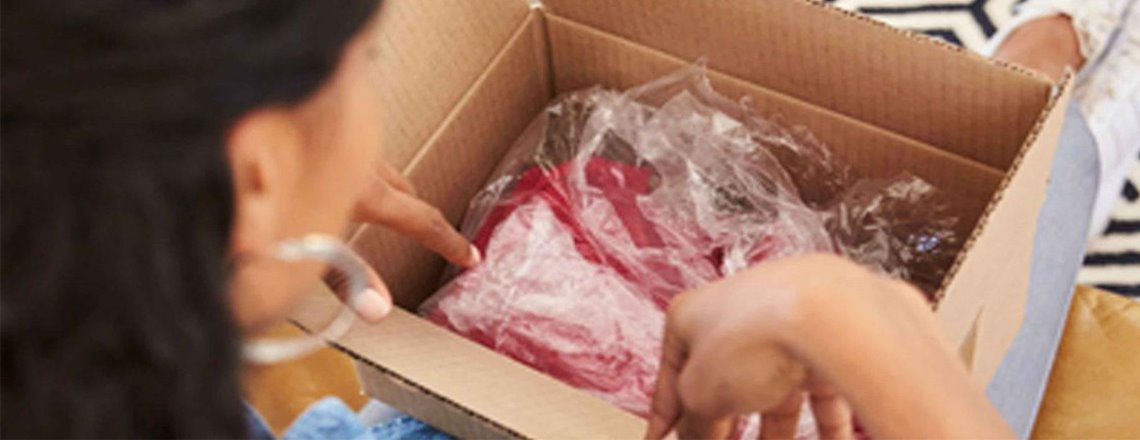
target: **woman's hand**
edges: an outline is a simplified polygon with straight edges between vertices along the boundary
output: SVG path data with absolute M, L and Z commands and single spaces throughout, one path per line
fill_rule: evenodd
M 356 213 L 356 221 L 381 225 L 413 238 L 425 247 L 437 253 L 453 264 L 467 268 L 479 264 L 480 256 L 476 248 L 469 243 L 443 216 L 439 210 L 417 198 L 414 187 L 403 175 L 386 163 L 383 163 L 373 183 L 357 206 Z
M 761 438 L 793 438 L 801 404 L 807 392 L 822 438 L 848 438 L 852 436 L 851 407 L 874 437 L 1012 437 L 1011 433 L 978 390 L 940 332 L 922 294 L 906 284 L 875 275 L 854 264 L 834 256 L 820 255 L 785 259 L 766 264 L 674 299 L 668 312 L 663 353 L 647 438 L 663 438 L 673 427 L 684 438 L 722 438 L 730 435 L 734 416 L 762 412 Z
M 413 185 L 402 175 L 387 163 L 383 163 L 373 182 L 355 208 L 355 221 L 384 226 L 411 237 L 427 248 L 439 254 L 453 264 L 466 268 L 477 265 L 481 259 L 478 250 L 463 237 L 443 216 L 439 210 L 418 198 Z M 370 267 L 367 274 L 370 291 L 364 293 L 356 308 L 357 313 L 366 320 L 374 322 L 385 317 L 392 307 L 391 294 L 381 278 Z M 331 272 L 326 278 L 326 282 L 339 294 L 344 278 Z

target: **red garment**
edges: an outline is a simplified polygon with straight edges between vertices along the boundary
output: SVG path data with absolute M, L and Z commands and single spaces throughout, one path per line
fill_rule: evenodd
M 444 287 L 425 308 L 429 319 L 578 388 L 583 389 L 639 415 L 647 416 L 657 369 L 665 306 L 673 294 L 718 279 L 726 251 L 698 225 L 660 214 L 670 212 L 651 205 L 671 202 L 651 198 L 653 170 L 595 157 L 576 165 L 572 162 L 551 169 L 531 168 L 522 174 L 510 194 L 499 200 L 483 221 L 472 241 L 484 254 L 484 262 Z M 746 251 L 746 261 L 752 263 L 785 251 L 783 244 L 796 241 L 761 234 Z M 785 219 L 776 221 L 769 230 L 782 231 Z M 667 228 L 649 219 L 648 213 L 669 224 Z
M 573 236 L 575 248 L 590 262 L 612 266 L 625 276 L 629 276 L 629 270 L 622 266 L 620 259 L 607 254 L 574 216 L 572 205 L 567 196 L 572 189 L 567 183 L 566 175 L 572 171 L 571 164 L 563 164 L 549 171 L 537 167 L 531 168 L 520 177 L 510 196 L 499 202 L 487 216 L 473 240 L 476 247 L 485 251 L 488 243 L 497 226 L 506 219 L 520 206 L 538 199 L 544 201 L 550 206 L 558 221 L 569 229 Z M 601 190 L 637 247 L 659 247 L 663 244 L 653 227 L 636 206 L 636 195 L 648 193 L 650 173 L 645 169 L 603 159 L 593 159 L 585 163 L 584 171 L 588 184 Z
M 664 323 L 662 309 L 640 292 L 615 269 L 589 260 L 576 247 L 581 238 L 573 236 L 570 227 L 558 220 L 555 209 L 544 199 L 537 199 L 519 206 L 501 222 L 487 242 L 484 262 L 456 279 L 438 293 L 427 318 L 577 388 L 585 390 L 642 416 L 647 415 Z
M 488 242 L 499 224 L 510 216 L 521 206 L 540 200 L 547 204 L 559 222 L 572 236 L 575 248 L 587 261 L 611 267 L 630 282 L 639 283 L 637 268 L 630 267 L 631 263 L 647 268 L 656 278 L 653 282 L 640 284 L 660 306 L 665 307 L 669 298 L 685 285 L 682 275 L 671 264 L 651 258 L 630 258 L 629 248 L 662 248 L 664 244 L 653 223 L 646 219 L 637 205 L 636 197 L 650 192 L 651 170 L 601 158 L 591 158 L 581 169 L 587 183 L 598 194 L 573 194 L 578 191 L 571 182 L 575 180 L 570 175 L 575 169 L 572 163 L 563 164 L 549 170 L 535 166 L 523 173 L 509 196 L 498 202 L 485 219 L 473 239 L 474 245 L 486 254 Z M 583 211 L 576 212 L 569 198 L 572 194 L 578 199 L 600 199 L 613 212 L 599 212 L 607 218 L 617 217 L 628 240 L 610 241 L 604 231 L 594 230 L 595 224 L 584 224 L 578 217 Z

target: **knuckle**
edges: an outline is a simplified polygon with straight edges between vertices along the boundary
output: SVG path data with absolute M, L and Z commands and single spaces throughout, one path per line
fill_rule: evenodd
M 783 359 L 777 366 L 779 376 L 788 382 L 795 385 L 797 387 L 805 382 L 807 378 L 806 370 L 803 365 L 800 364 L 789 359 Z
M 428 228 L 429 232 L 440 235 L 444 234 L 450 230 L 450 224 L 448 223 L 439 209 L 433 207 L 428 209 Z
M 656 398 L 651 401 L 650 413 L 652 418 L 656 418 L 659 422 L 664 424 L 668 423 L 673 416 L 674 408 L 670 406 L 670 404 L 659 398 Z
M 377 179 L 369 186 L 369 197 L 375 199 L 378 201 L 386 199 L 391 195 L 392 188 L 381 179 Z
M 681 312 L 681 310 L 684 306 L 683 304 L 687 301 L 688 295 L 686 291 L 673 297 L 666 308 L 666 319 L 668 323 L 674 321 Z
M 676 326 L 681 325 L 687 314 L 696 293 L 695 291 L 685 291 L 673 297 L 669 303 L 666 312 L 666 319 L 667 327 L 677 328 Z
M 731 412 L 732 400 L 736 393 L 736 385 L 723 380 L 719 380 L 719 376 L 704 374 L 690 370 L 683 372 L 678 384 L 678 400 L 685 413 L 695 415 L 701 418 L 715 418 Z
M 402 188 L 407 194 L 414 196 L 418 196 L 419 192 L 417 187 L 409 180 L 408 180 L 401 175 L 400 180 Z
M 422 226 L 423 243 L 446 256 L 458 257 L 469 252 L 470 245 L 454 228 L 450 222 L 445 218 L 442 212 L 434 207 L 429 207 L 425 213 L 425 220 Z

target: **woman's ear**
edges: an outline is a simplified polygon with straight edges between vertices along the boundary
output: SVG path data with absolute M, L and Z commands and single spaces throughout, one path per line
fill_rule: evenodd
M 234 216 L 231 231 L 230 251 L 232 255 L 242 255 L 262 251 L 284 236 L 283 211 L 300 177 L 300 162 L 303 143 L 299 122 L 295 115 L 286 108 L 264 108 L 247 113 L 234 124 L 225 143 L 233 180 L 234 202 Z

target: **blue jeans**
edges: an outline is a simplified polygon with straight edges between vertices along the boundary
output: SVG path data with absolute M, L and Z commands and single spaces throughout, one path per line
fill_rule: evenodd
M 325 397 L 308 408 L 297 418 L 282 436 L 283 440 L 315 440 L 332 439 L 355 440 L 453 440 L 450 436 L 431 427 L 405 414 L 395 413 L 381 421 L 371 423 L 366 421 L 367 417 L 355 412 L 339 399 L 334 397 Z M 272 434 L 256 410 L 247 405 L 247 416 L 251 430 L 251 438 L 258 440 L 273 439 Z
M 1077 274 L 1082 262 L 1090 220 L 1099 180 L 1099 162 L 1095 142 L 1083 118 L 1071 105 L 1066 114 L 1064 124 L 1053 162 L 1046 198 L 1038 217 L 1028 295 L 1024 320 L 1018 334 L 987 388 L 989 398 L 1020 438 L 1028 438 L 1031 433 L 1052 367 L 1067 315 Z

